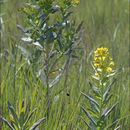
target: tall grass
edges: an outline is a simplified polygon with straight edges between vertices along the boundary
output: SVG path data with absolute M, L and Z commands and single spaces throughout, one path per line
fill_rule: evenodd
M 81 105 L 85 104 L 88 101 L 81 95 L 81 91 L 88 93 L 90 91 L 89 84 L 90 77 L 92 70 L 91 64 L 93 51 L 98 47 L 102 45 L 110 49 L 113 59 L 115 63 L 115 69 L 119 69 L 117 77 L 117 81 L 112 88 L 112 92 L 114 96 L 112 101 L 109 105 L 114 103 L 118 100 L 119 104 L 115 110 L 109 118 L 111 123 L 114 119 L 118 116 L 121 129 L 125 130 L 129 130 L 129 2 L 126 0 L 81 0 L 80 5 L 72 11 L 74 11 L 72 18 L 76 19 L 79 23 L 82 19 L 84 22 L 83 29 L 83 34 L 82 38 L 84 42 L 82 44 L 83 48 L 79 50 L 78 59 L 70 59 L 70 64 L 68 69 L 67 82 L 67 92 L 65 95 L 62 91 L 64 86 L 66 75 L 63 75 L 62 79 L 56 85 L 51 88 L 52 90 L 50 95 L 51 105 L 51 109 L 49 115 L 49 120 L 47 123 L 46 121 L 41 124 L 39 128 L 48 130 L 73 129 L 88 129 L 84 122 L 81 120 L 80 115 L 84 115 L 81 109 Z M 16 44 L 21 45 L 20 41 L 21 33 L 17 28 L 16 24 L 20 24 L 26 27 L 23 16 L 16 10 L 23 5 L 24 0 L 9 0 L 1 6 L 1 11 L 5 13 L 2 20 L 8 20 L 4 25 L 3 35 L 1 39 L 0 47 L 2 56 L 0 59 L 0 64 L 1 68 L 0 73 L 0 114 L 8 120 L 9 120 L 9 113 L 7 102 L 9 100 L 16 110 L 18 105 L 24 98 L 27 102 L 31 102 L 31 110 L 36 107 L 38 108 L 37 112 L 30 121 L 30 124 L 46 115 L 47 108 L 46 99 L 46 90 L 44 85 L 41 80 L 41 78 L 36 76 L 33 71 L 31 66 L 28 65 L 28 63 L 21 54 L 18 48 L 15 47 Z M 6 130 L 9 128 L 3 123 L 1 123 L 2 129 Z

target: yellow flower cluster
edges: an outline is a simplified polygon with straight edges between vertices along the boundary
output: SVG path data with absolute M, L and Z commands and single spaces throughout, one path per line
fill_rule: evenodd
M 109 55 L 108 49 L 103 47 L 99 48 L 98 47 L 96 51 L 94 51 L 94 65 L 97 69 L 97 73 L 96 71 L 95 76 L 98 76 L 100 73 L 105 72 L 111 72 L 112 70 L 112 66 L 114 66 L 114 62 L 113 62 L 111 57 Z

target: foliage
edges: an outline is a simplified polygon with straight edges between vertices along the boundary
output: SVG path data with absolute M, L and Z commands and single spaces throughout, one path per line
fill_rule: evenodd
M 33 114 L 35 113 L 37 109 L 35 108 L 30 114 L 30 105 L 27 105 L 27 108 L 24 104 L 24 102 L 23 100 L 21 108 L 18 115 L 18 112 L 17 114 L 13 107 L 10 103 L 11 102 L 8 102 L 8 106 L 11 112 L 10 118 L 11 122 L 10 124 L 5 118 L 1 117 L 0 117 L 11 129 L 12 130 L 18 130 L 16 129 L 21 130 L 26 130 L 24 129 L 34 130 L 39 124 L 40 126 L 40 123 L 44 120 L 46 119 L 44 118 L 43 118 L 34 123 L 31 127 L 30 126 L 29 124 L 28 126 L 28 123 Z M 29 126 L 30 128 L 28 128 Z

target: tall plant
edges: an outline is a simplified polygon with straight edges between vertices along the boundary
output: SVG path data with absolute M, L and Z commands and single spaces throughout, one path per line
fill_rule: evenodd
M 111 88 L 114 82 L 115 82 L 115 78 L 110 84 L 111 79 L 115 74 L 115 70 L 111 69 L 114 65 L 114 63 L 109 53 L 107 48 L 100 47 L 102 48 L 97 48 L 97 49 L 94 53 L 94 58 L 93 67 L 95 72 L 93 76 L 92 76 L 96 81 L 92 83 L 93 82 L 90 82 L 90 86 L 92 90 L 92 91 L 89 96 L 82 92 L 80 93 L 83 95 L 89 100 L 90 104 L 88 106 L 87 104 L 87 109 L 83 106 L 81 106 L 82 109 L 86 115 L 89 119 L 89 123 L 82 117 L 81 117 L 84 122 L 85 122 L 89 129 L 94 130 L 100 130 L 114 128 L 116 129 L 120 128 L 120 126 L 119 126 L 116 128 L 115 127 L 117 126 L 115 125 L 118 121 L 118 119 L 117 119 L 110 124 L 112 125 L 108 125 L 108 117 L 113 110 L 114 112 L 115 107 L 117 106 L 118 102 L 116 102 L 113 106 L 109 108 L 109 104 L 111 99 L 112 99 Z
M 27 55 L 30 64 L 32 65 L 34 72 L 37 72 L 37 76 L 43 76 L 42 79 L 43 82 L 46 86 L 46 94 L 48 107 L 47 112 L 47 118 L 49 114 L 49 108 L 50 104 L 49 100 L 50 89 L 54 84 L 58 82 L 60 78 L 63 73 L 67 68 L 69 60 L 71 56 L 75 57 L 75 49 L 79 44 L 79 36 L 78 36 L 82 23 L 82 21 L 77 28 L 74 20 L 71 20 L 69 16 L 72 14 L 71 9 L 71 8 L 79 3 L 79 0 L 28 0 L 24 7 L 20 9 L 26 16 L 27 29 L 25 29 L 19 25 L 17 25 L 19 29 L 23 31 L 24 33 L 24 37 L 21 37 L 22 41 L 31 43 L 31 45 L 36 47 L 32 47 L 33 51 L 31 55 L 29 56 Z M 66 56 L 68 57 L 66 62 L 58 68 L 57 69 L 57 65 L 60 59 L 65 56 Z M 49 76 L 55 73 L 55 71 L 59 71 L 59 75 L 54 79 L 50 80 Z M 41 65 L 40 67 L 39 69 L 39 65 Z M 65 87 L 66 89 L 66 85 L 65 83 Z

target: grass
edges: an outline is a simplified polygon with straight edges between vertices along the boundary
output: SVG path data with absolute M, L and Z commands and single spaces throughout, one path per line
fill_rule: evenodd
M 119 124 L 121 124 L 121 129 L 125 130 L 129 130 L 129 121 L 128 123 L 129 115 L 129 2 L 126 0 L 85 0 L 81 0 L 80 5 L 72 11 L 74 11 L 72 18 L 76 19 L 78 23 L 82 20 L 85 22 L 83 26 L 84 32 L 82 37 L 84 42 L 82 44 L 83 48 L 79 54 L 79 59 L 71 59 L 70 65 L 68 70 L 67 91 L 71 96 L 67 96 L 62 90 L 64 87 L 65 76 L 64 74 L 59 83 L 54 86 L 51 90 L 50 98 L 51 102 L 51 109 L 49 115 L 49 120 L 42 123 L 39 128 L 41 129 L 44 128 L 47 130 L 72 129 L 78 129 L 78 127 L 82 129 L 87 129 L 87 127 L 80 117 L 83 113 L 81 110 L 81 105 L 86 103 L 88 101 L 81 95 L 81 91 L 88 93 L 90 89 L 88 83 L 91 78 L 90 74 L 92 71 L 91 63 L 92 59 L 92 52 L 99 46 L 103 45 L 109 49 L 112 55 L 113 59 L 115 63 L 115 69 L 120 69 L 116 77 L 117 81 L 113 87 L 112 92 L 114 96 L 113 101 L 109 104 L 114 104 L 118 99 L 119 104 L 115 110 L 109 118 L 109 122 L 115 121 L 114 120 L 117 115 L 119 119 Z M 30 121 L 31 123 L 45 116 L 47 108 L 46 99 L 46 90 L 44 85 L 41 80 L 41 78 L 37 78 L 32 69 L 32 66 L 29 66 L 20 53 L 19 49 L 15 48 L 15 44 L 22 44 L 20 42 L 21 32 L 17 29 L 16 24 L 25 25 L 23 16 L 16 10 L 23 5 L 24 0 L 10 0 L 3 4 L 0 10 L 5 13 L 3 20 L 8 20 L 4 25 L 3 33 L 1 36 L 0 53 L 4 55 L 0 60 L 1 69 L 0 72 L 1 73 L 0 78 L 0 114 L 4 117 L 9 120 L 9 112 L 7 104 L 9 100 L 16 110 L 18 104 L 20 104 L 24 98 L 27 102 L 31 102 L 31 109 L 36 107 L 38 108 L 37 112 Z M 5 130 L 9 128 L 2 122 L 2 129 Z M 6 53 L 5 49 L 8 49 L 9 54 Z M 16 75 L 18 68 L 20 69 Z M 26 64 L 23 66 L 21 65 Z

